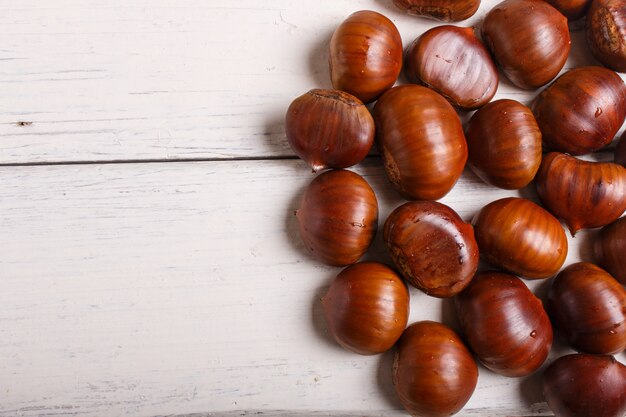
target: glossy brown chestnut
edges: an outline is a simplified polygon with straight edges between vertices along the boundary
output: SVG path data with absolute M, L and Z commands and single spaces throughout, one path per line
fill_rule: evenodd
M 457 334 L 445 325 L 430 321 L 420 321 L 407 328 L 398 343 L 392 370 L 393 382 L 400 401 L 408 412 L 414 416 L 447 417 L 461 410 L 473 394 L 477 383 L 478 369 L 473 357 Z
M 626 367 L 611 356 L 604 356 L 584 354 L 571 354 L 559 358 L 551 364 L 544 373 L 542 379 L 544 396 L 550 408 L 557 417 L 623 417 L 626 412 Z
M 622 217 L 616 221 L 604 227 L 600 232 L 594 243 L 594 256 L 600 266 L 605 269 L 622 284 L 626 286 L 626 217 Z
M 532 109 L 542 133 L 544 142 L 549 149 L 568 153 L 574 155 L 581 155 L 600 149 L 611 142 L 624 121 L 626 114 L 626 86 L 618 74 L 608 69 L 597 67 L 582 67 L 571 70 L 562 75 L 550 86 L 538 95 L 533 104 Z
M 481 42 L 476 38 L 473 28 L 444 25 L 430 29 L 414 41 L 408 50 L 405 61 L 407 76 L 412 82 L 425 85 L 433 89 L 445 97 L 453 105 L 467 109 L 476 109 L 489 102 L 496 92 L 498 85 L 498 71 L 487 50 Z
M 623 0 L 593 0 L 588 12 L 586 22 L 586 35 L 587 43 L 594 57 L 604 65 L 615 71 L 626 72 L 626 2 Z
M 405 85 L 392 88 L 378 100 L 374 109 L 374 115 L 377 131 L 376 138 L 388 178 L 399 193 L 409 200 L 423 199 L 428 200 L 436 200 L 448 193 L 462 174 L 467 157 L 467 147 L 460 119 L 452 106 L 439 94 L 428 88 L 415 85 Z
M 330 90 L 314 89 L 294 100 L 289 107 L 286 115 L 285 128 L 287 139 L 294 152 L 311 166 L 314 172 L 327 168 L 346 168 L 356 164 L 365 158 L 373 144 L 375 133 L 374 120 L 366 106 L 357 98 L 347 93 L 337 90 Z
M 510 197 L 494 201 L 483 207 L 473 220 L 475 235 L 481 255 L 485 260 L 514 274 L 533 279 L 546 278 L 556 274 L 564 263 L 568 250 L 567 237 L 559 221 L 547 211 L 538 205 L 526 199 Z
M 553 336 L 551 324 L 541 302 L 520 279 L 513 275 L 496 272 L 484 272 L 476 275 L 468 287 L 455 298 L 455 304 L 461 328 L 470 348 L 487 368 L 504 376 L 517 377 L 527 375 L 538 369 L 547 358 L 552 344 Z
M 480 0 L 394 0 L 394 4 L 402 10 L 411 15 L 420 16 L 446 22 L 454 22 L 464 20 L 474 15 L 480 6 Z
M 409 311 L 409 293 L 405 283 L 392 269 L 383 264 L 372 262 L 364 262 L 349 266 L 337 275 L 322 300 L 327 324 L 330 332 L 338 343 L 346 349 L 364 355 L 381 353 L 391 348 L 403 333 L 407 323 Z
M 604 162 L 588 162 L 562 153 L 552 152 L 544 156 L 535 181 L 538 194 L 545 207 L 557 217 L 565 220 L 573 236 L 579 229 L 604 226 L 620 217 L 626 209 L 626 168 L 614 163 Z
M 585 262 L 580 262 L 571 265 L 561 271 L 554 280 L 548 294 L 548 312 L 556 330 L 560 331 L 566 339 L 574 348 L 588 353 L 603 354 L 614 354 L 626 349 L 626 291 L 610 274 L 593 264 Z
M 311 182 L 304 194 L 300 207 L 296 212 L 300 227 L 300 234 L 308 251 L 316 258 L 326 264 L 336 266 L 344 266 L 354 263 L 360 259 L 370 245 L 376 233 L 378 221 L 378 206 L 376 197 L 370 185 L 358 174 L 345 170 L 333 170 L 322 173 Z
M 407 202 L 396 209 L 390 214 L 385 223 L 383 237 L 394 262 L 409 283 L 432 296 L 443 298 L 455 295 L 468 285 L 477 269 L 479 256 L 472 226 L 464 222 L 454 210 L 444 204 L 428 201 Z
M 383 92 L 394 85 L 402 68 L 402 40 L 396 27 L 388 18 L 377 12 L 364 10 L 354 13 L 347 18 L 336 30 L 331 38 L 329 59 L 331 79 L 333 88 L 345 91 L 357 97 L 365 103 L 373 101 Z
M 586 15 L 591 3 L 591 0 L 546 0 L 560 12 L 570 21 L 572 21 L 580 19 Z
M 466 129 L 466 136 L 468 147 L 468 159 L 470 168 L 485 182 L 505 189 L 516 189 L 523 188 L 531 182 L 540 166 L 542 154 L 542 142 L 540 130 L 530 109 L 517 101 L 506 99 L 502 99 L 489 103 L 477 111 L 470 120 Z
M 614 161 L 619 164 L 625 167 L 626 167 L 626 131 L 620 138 L 615 150 L 615 156 Z
M 566 18 L 553 7 L 542 0 L 505 0 L 494 7 L 486 16 L 482 26 L 482 38 L 506 76 L 512 83 L 521 88 L 534 89 L 546 84 L 556 76 L 563 67 L 569 53 L 571 42 Z

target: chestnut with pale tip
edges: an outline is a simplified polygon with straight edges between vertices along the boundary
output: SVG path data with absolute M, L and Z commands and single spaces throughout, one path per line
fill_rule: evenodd
M 475 14 L 481 4 L 480 0 L 393 0 L 395 5 L 409 15 L 419 16 L 445 22 L 455 22 L 467 19 Z
M 336 341 L 344 348 L 359 354 L 368 355 L 381 353 L 390 349 L 399 338 L 406 327 L 409 313 L 409 294 L 407 286 L 395 271 L 383 264 L 375 262 L 363 262 L 349 266 L 336 276 L 322 300 L 327 325 L 330 332 Z
M 590 6 L 586 20 L 586 37 L 587 43 L 594 57 L 604 65 L 612 70 L 624 73 L 626 70 L 626 2 L 623 0 L 592 0 Z

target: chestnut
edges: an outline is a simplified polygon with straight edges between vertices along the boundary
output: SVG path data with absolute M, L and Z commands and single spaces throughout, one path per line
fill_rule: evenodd
M 625 167 L 626 167 L 626 132 L 624 132 L 621 136 L 615 150 L 615 155 L 614 159 L 615 163 L 617 163 Z
M 374 120 L 366 106 L 357 98 L 347 93 L 337 90 L 314 89 L 295 99 L 288 108 L 285 123 L 285 130 L 288 142 L 296 154 L 310 165 L 314 172 L 328 168 L 346 168 L 356 164 L 365 158 L 373 144 L 375 132 Z
M 487 368 L 499 374 L 511 377 L 525 376 L 537 370 L 547 358 L 552 344 L 553 336 L 551 324 L 541 302 L 520 279 L 513 275 L 496 272 L 484 272 L 476 275 L 465 290 L 455 297 L 455 304 L 461 328 L 470 348 Z
M 344 266 L 354 263 L 360 259 L 372 242 L 376 232 L 378 223 L 378 203 L 374 192 L 366 180 L 357 174 L 346 170 L 331 170 L 323 173 L 318 176 L 310 183 L 303 196 L 300 207 L 295 213 L 300 225 L 300 234 L 309 253 L 323 263 L 335 266 Z
M 620 76 L 613 71 L 602 67 L 593 66 L 577 68 L 564 73 L 551 85 L 539 94 L 533 104 L 532 109 L 542 133 L 544 142 L 549 149 L 576 155 L 581 155 L 595 151 L 611 143 L 626 117 L 626 86 Z
M 603 354 L 614 354 L 626 349 L 626 290 L 608 273 L 594 264 L 586 262 L 580 262 L 571 265 L 561 271 L 553 281 L 548 294 L 548 312 L 554 326 L 574 348 L 588 353 Z
M 400 401 L 407 411 L 413 416 L 446 417 L 459 412 L 469 400 L 475 389 L 478 377 L 478 369 L 475 361 L 459 336 L 449 327 L 433 321 L 421 321 L 408 326 L 398 342 L 392 370 L 393 382 Z
M 338 343 L 346 349 L 364 355 L 378 354 L 390 349 L 402 334 L 407 324 L 409 309 L 409 294 L 406 284 L 392 269 L 383 264 L 374 262 L 363 262 L 349 266 L 336 276 L 322 300 L 326 321 L 330 332 Z
M 563 67 L 569 54 L 571 42 L 566 18 L 553 7 L 542 0 L 506 0 L 493 7 L 485 18 L 482 27 L 482 37 L 485 43 L 506 76 L 512 83 L 521 88 L 528 89 L 535 89 L 546 84 L 554 78 Z
M 546 401 L 556 417 L 623 417 L 626 412 L 626 367 L 611 356 L 582 354 L 570 354 L 559 358 L 549 365 L 542 376 L 543 391 Z
M 420 16 L 446 22 L 454 22 L 464 20 L 474 15 L 480 6 L 480 0 L 393 0 L 394 4 L 402 10 L 411 15 Z
M 333 88 L 345 91 L 357 97 L 365 103 L 373 101 L 383 92 L 394 85 L 402 68 L 402 61 L 403 49 L 401 37 L 395 25 L 386 16 L 373 11 L 365 10 L 352 13 L 335 31 L 330 42 L 330 54 L 329 58 L 330 72 Z
M 626 217 L 622 217 L 616 221 L 602 228 L 597 238 L 594 243 L 594 255 L 599 265 L 605 269 L 622 284 L 626 286 L 626 260 L 624 257 L 626 254 Z
M 514 274 L 527 278 L 536 279 L 549 277 L 557 273 L 565 261 L 568 250 L 567 238 L 564 230 L 559 221 L 547 211 L 538 205 L 527 199 L 512 197 L 508 197 L 491 202 L 481 209 L 473 219 L 474 230 L 477 243 L 482 257 L 488 262 Z
M 564 219 L 570 230 L 572 237 L 579 229 L 603 226 L 619 218 L 626 209 L 626 168 L 614 163 L 584 161 L 562 153 L 552 152 L 544 156 L 535 181 L 538 195 L 546 208 L 558 218 Z
M 387 176 L 397 191 L 409 200 L 436 200 L 448 193 L 462 174 L 467 157 L 467 147 L 460 119 L 455 110 L 445 98 L 428 88 L 415 85 L 403 85 L 391 89 L 381 96 L 374 108 L 374 117 L 377 131 L 376 138 Z
M 479 257 L 478 250 L 471 225 L 465 223 L 453 209 L 441 203 L 428 201 L 416 201 L 406 203 L 395 209 L 386 220 L 384 227 L 383 238 L 394 262 L 409 283 L 429 295 L 442 298 L 453 296 L 467 286 L 477 269 Z
M 548 2 L 566 17 L 568 21 L 572 21 L 577 20 L 582 18 L 586 15 L 591 3 L 591 0 L 547 0 Z
M 626 72 L 626 3 L 622 0 L 592 0 L 586 19 L 586 37 L 587 43 L 594 57 L 604 65 L 612 70 L 620 72 Z
M 444 25 L 430 29 L 414 41 L 408 50 L 405 61 L 407 76 L 412 82 L 425 85 L 433 89 L 442 95 L 455 106 L 467 109 L 476 109 L 489 102 L 496 92 L 498 85 L 498 71 L 487 50 L 475 36 L 473 28 Z
M 542 142 L 540 130 L 530 109 L 517 101 L 508 99 L 502 99 L 487 104 L 476 112 L 471 118 L 466 127 L 466 137 L 468 148 L 468 158 L 469 166 L 477 176 L 487 183 L 506 189 L 519 189 L 525 187 L 531 182 L 540 166 L 542 154 Z

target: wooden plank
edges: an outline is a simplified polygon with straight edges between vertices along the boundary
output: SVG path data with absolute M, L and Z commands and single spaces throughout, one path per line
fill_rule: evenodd
M 78 416 L 161 415 L 207 412 L 249 415 L 257 411 L 270 416 L 318 411 L 313 415 L 402 415 L 390 381 L 391 354 L 365 357 L 343 351 L 327 335 L 318 299 L 339 269 L 320 265 L 304 254 L 293 212 L 312 175 L 300 160 L 256 161 L 7 167 L 0 168 L 0 337 L 0 416 L 74 415 Z M 479 386 L 463 415 L 545 415 L 537 375 L 520 380 L 499 377 L 481 367 Z M 494 199 L 520 193 L 489 188 L 468 172 L 444 201 L 469 220 L 480 207 Z M 382 221 L 402 200 L 390 187 L 376 157 L 357 168 L 378 192 Z M 411 321 L 428 318 L 456 325 L 450 300 L 442 301 L 412 290 Z M 589 233 L 582 233 L 572 240 L 567 263 L 588 258 Z M 389 261 L 380 234 L 366 259 Z M 546 281 L 527 282 L 541 294 L 545 294 Z M 568 350 L 557 344 L 556 355 Z M 520 194 L 532 196 L 532 190 L 523 190 Z
M 130 3 L 120 0 L 98 1 L 60 0 L 44 8 L 37 0 L 7 0 L 0 5 L 1 66 L 0 73 L 0 164 L 49 163 L 87 161 L 222 159 L 293 155 L 285 140 L 283 121 L 286 108 L 294 98 L 314 87 L 329 87 L 327 46 L 334 28 L 351 13 L 360 9 L 373 9 L 385 13 L 398 25 L 406 46 L 423 31 L 441 23 L 404 15 L 387 0 L 338 1 L 242 0 L 237 2 L 153 0 Z M 587 50 L 582 32 L 574 32 L 574 48 L 566 68 L 594 62 Z M 496 98 L 509 97 L 528 102 L 536 93 L 517 89 L 503 80 Z M 486 12 L 499 0 L 484 0 L 477 14 L 462 24 L 479 25 Z

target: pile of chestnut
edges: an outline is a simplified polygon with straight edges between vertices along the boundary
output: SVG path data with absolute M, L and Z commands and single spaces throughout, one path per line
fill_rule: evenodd
M 400 34 L 390 19 L 374 11 L 356 11 L 338 26 L 330 42 L 330 73 L 333 90 L 315 89 L 293 100 L 286 114 L 286 136 L 294 152 L 318 173 L 306 190 L 296 213 L 305 247 L 319 262 L 346 268 L 336 276 L 322 301 L 329 331 L 343 348 L 364 355 L 378 354 L 396 346 L 392 379 L 400 402 L 414 416 L 448 416 L 461 410 L 473 394 L 478 378 L 476 359 L 491 371 L 514 378 L 536 372 L 549 356 L 555 330 L 578 352 L 552 361 L 542 375 L 544 398 L 557 417 L 623 417 L 626 413 L 626 367 L 611 356 L 626 350 L 626 217 L 620 218 L 626 209 L 626 137 L 617 145 L 614 162 L 593 162 L 577 158 L 610 145 L 626 118 L 626 86 L 616 71 L 626 71 L 626 0 L 505 0 L 490 10 L 483 21 L 479 38 L 472 28 L 442 25 L 424 32 L 404 53 Z M 375 142 L 390 183 L 408 202 L 396 208 L 387 218 L 381 233 L 395 267 L 375 262 L 360 262 L 378 230 L 378 201 L 367 180 L 347 169 L 365 158 Z M 449 193 L 467 165 L 486 183 L 505 189 L 521 189 L 534 182 L 541 205 L 525 198 L 509 197 L 487 203 L 468 224 L 450 207 L 436 201 Z M 586 18 L 587 44 L 603 65 L 576 68 L 562 74 L 538 95 L 529 107 L 511 99 L 491 101 L 499 85 L 499 68 L 512 84 L 523 89 L 536 89 L 550 83 L 561 71 L 570 51 L 568 20 Z M 409 292 L 406 282 L 433 297 L 453 297 L 461 334 L 440 323 L 425 320 L 407 326 L 409 315 Z M 480 0 L 393 0 L 405 12 L 446 21 L 460 21 L 476 13 Z M 569 248 L 563 221 L 573 236 L 580 229 L 602 227 L 594 246 L 595 263 L 579 262 L 562 268 Z M 552 279 L 545 306 L 521 279 Z M 464 127 L 456 110 L 476 110 Z M 411 84 L 394 86 L 403 68 Z M 478 273 L 479 258 L 493 267 Z

